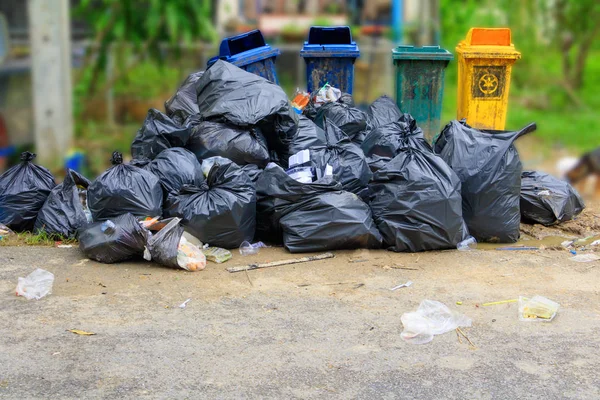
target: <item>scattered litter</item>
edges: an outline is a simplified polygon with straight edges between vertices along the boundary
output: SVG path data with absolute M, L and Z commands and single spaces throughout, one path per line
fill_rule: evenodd
M 265 263 L 257 264 L 251 264 L 243 266 L 239 266 L 227 268 L 228 272 L 232 273 L 257 269 L 267 268 L 285 265 L 295 264 L 326 259 L 336 257 L 331 253 L 325 253 L 319 255 L 303 257 L 301 258 L 284 260 Z
M 357 259 L 355 260 L 350 260 L 349 263 L 361 263 L 369 261 L 366 259 Z
M 477 248 L 477 241 L 474 237 L 470 236 L 464 240 L 458 243 L 457 246 L 457 250 L 462 251 L 466 251 L 473 250 Z
M 571 261 L 579 262 L 583 263 L 592 262 L 600 260 L 600 256 L 590 253 L 586 253 L 588 254 L 580 254 L 570 258 Z
M 268 247 L 263 242 L 259 242 L 252 244 L 247 241 L 243 241 L 239 248 L 239 251 L 242 256 L 254 255 L 259 253 L 259 249 Z
M 522 321 L 534 321 L 532 320 L 550 322 L 555 317 L 559 308 L 559 304 L 542 296 L 535 296 L 530 299 L 520 296 L 519 299 L 519 319 Z
M 505 251 L 514 251 L 527 250 L 531 251 L 532 250 L 539 250 L 539 247 L 523 246 L 512 246 L 514 247 L 508 246 L 510 247 L 502 247 L 496 248 L 496 250 Z
M 5 225 L 0 223 L 0 239 L 2 239 L 2 237 L 7 236 L 14 234 L 14 232 Z
M 45 270 L 38 268 L 27 276 L 26 278 L 19 277 L 16 289 L 16 296 L 22 296 L 29 300 L 34 299 L 38 300 L 52 293 L 52 288 L 54 280 L 54 274 Z
M 456 329 L 457 335 L 459 334 L 463 336 L 469 343 L 470 346 L 475 349 L 476 347 L 473 343 L 463 331 L 458 326 Z M 462 345 L 462 341 L 460 339 L 460 335 L 459 337 L 459 341 Z
M 456 305 L 461 305 L 464 303 L 462 301 L 458 301 L 457 300 Z
M 324 86 L 319 89 L 313 99 L 313 103 L 317 107 L 326 103 L 337 102 L 340 98 L 342 96 L 342 92 L 338 89 L 326 83 Z
M 600 240 L 596 240 L 594 241 L 589 245 L 592 246 L 596 246 L 600 245 Z
M 74 246 L 72 245 L 68 245 L 60 244 L 56 246 L 58 247 L 56 248 L 71 248 Z
M 407 281 L 406 283 L 398 285 L 390 289 L 390 291 L 395 291 L 401 288 L 408 287 L 412 286 L 413 282 L 411 281 Z
M 570 253 L 573 255 L 577 255 L 577 252 L 574 250 L 570 250 Z
M 186 308 L 187 303 L 191 301 L 191 298 L 186 299 L 183 303 L 178 306 L 178 307 L 182 309 Z
M 562 247 L 567 248 L 571 247 L 573 245 L 574 241 L 572 240 L 566 240 L 568 241 L 563 241 L 561 244 Z M 600 242 L 599 240 L 598 242 Z
M 503 304 L 512 303 L 519 301 L 519 299 L 511 299 L 507 300 L 497 301 L 493 302 L 483 303 L 482 306 L 487 306 Z
M 170 222 L 148 240 L 147 246 L 144 252 L 144 258 L 149 261 L 153 260 L 165 266 L 184 269 L 188 271 L 194 271 L 203 270 L 206 266 L 206 258 L 202 251 L 196 246 L 188 242 L 183 235 L 184 229 L 180 224 L 181 218 L 173 218 Z
M 68 331 L 73 333 L 79 335 L 87 336 L 96 335 L 96 333 L 90 332 L 85 331 L 76 329 L 70 329 L 66 331 Z
M 402 339 L 413 344 L 424 344 L 433 340 L 433 336 L 446 333 L 460 327 L 470 327 L 473 321 L 466 316 L 455 311 L 450 310 L 446 305 L 437 301 L 429 300 L 423 300 L 416 312 L 404 313 L 401 318 L 404 330 L 401 334 Z
M 228 250 L 222 248 L 216 247 L 209 247 L 207 243 L 203 248 L 202 251 L 208 261 L 215 262 L 219 264 L 227 261 L 232 258 L 232 253 Z

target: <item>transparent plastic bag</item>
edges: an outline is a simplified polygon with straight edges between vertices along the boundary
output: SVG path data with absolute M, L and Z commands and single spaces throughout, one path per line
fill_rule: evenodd
M 521 296 L 519 298 L 519 320 L 524 321 L 539 321 L 550 322 L 555 317 L 560 305 L 557 303 L 542 296 L 535 296 L 531 299 Z
M 202 251 L 208 261 L 216 262 L 217 263 L 222 263 L 227 261 L 232 258 L 232 253 L 228 250 L 222 248 L 214 247 L 206 247 L 202 249 Z
M 449 332 L 459 327 L 470 327 L 473 321 L 468 317 L 455 311 L 450 310 L 446 305 L 437 301 L 429 300 L 423 300 L 416 312 L 404 313 L 401 318 L 404 330 L 401 334 L 401 338 L 407 342 L 414 344 L 424 344 L 430 342 L 433 338 L 433 336 Z
M 42 269 L 38 268 L 27 276 L 26 278 L 19 277 L 16 289 L 16 296 L 22 296 L 29 300 L 34 299 L 38 300 L 51 293 L 54 280 L 54 274 Z

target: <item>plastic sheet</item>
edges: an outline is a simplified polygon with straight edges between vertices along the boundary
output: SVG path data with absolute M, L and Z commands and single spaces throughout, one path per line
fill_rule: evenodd
M 437 301 L 429 300 L 423 300 L 418 308 L 415 312 L 404 313 L 401 318 L 404 329 L 400 337 L 408 343 L 417 344 L 424 344 L 433 340 L 434 335 L 440 335 L 454 330 L 459 327 L 470 327 L 473 321 L 468 317 L 455 311 L 450 310 L 446 305 Z

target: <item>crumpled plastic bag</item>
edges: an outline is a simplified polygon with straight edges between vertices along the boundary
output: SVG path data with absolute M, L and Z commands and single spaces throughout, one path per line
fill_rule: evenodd
M 166 115 L 155 109 L 150 109 L 142 126 L 138 131 L 131 145 L 131 154 L 134 159 L 144 158 L 153 159 L 164 150 L 173 147 L 184 147 L 189 139 L 191 127 L 178 124 Z
M 294 155 L 303 150 L 309 149 L 316 146 L 326 146 L 327 142 L 324 130 L 319 127 L 312 121 L 302 114 L 299 118 L 299 124 L 297 132 L 290 146 L 289 151 L 290 155 Z
M 184 121 L 191 115 L 196 115 L 199 111 L 196 93 L 195 84 L 203 75 L 205 71 L 199 71 L 191 74 L 187 77 L 172 97 L 165 102 L 165 108 L 167 115 L 173 119 L 178 124 L 183 125 Z
M 367 112 L 369 119 L 370 125 L 374 128 L 394 122 L 400 121 L 403 114 L 394 100 L 389 97 L 384 95 L 375 100 L 370 106 Z
M 335 102 L 326 104 L 319 108 L 316 116 L 315 123 L 320 127 L 325 129 L 325 121 L 332 123 L 339 128 L 355 143 L 360 145 L 363 141 L 370 128 L 367 114 L 357 108 L 352 107 L 342 103 Z
M 54 280 L 54 274 L 45 270 L 39 268 L 30 273 L 26 278 L 20 277 L 18 279 L 18 283 L 16 289 L 16 296 L 22 296 L 29 300 L 35 299 L 38 300 L 52 293 L 52 289 Z
M 401 337 L 404 341 L 414 344 L 424 344 L 433 340 L 433 336 L 443 334 L 451 331 L 459 327 L 470 327 L 472 323 L 471 318 L 450 309 L 442 303 L 434 300 L 423 300 L 416 311 L 405 313 L 401 316 L 401 320 L 404 327 Z
M 155 175 L 159 179 L 164 192 L 165 199 L 171 194 L 177 194 L 183 185 L 200 185 L 203 181 L 201 166 L 196 157 L 192 152 L 183 148 L 171 148 L 160 153 L 145 169 Z
M 21 163 L 9 169 L 0 176 L 0 222 L 16 232 L 29 231 L 33 229 L 38 213 L 56 184 L 53 176 L 47 169 L 32 162 L 36 155 L 25 151 L 21 156 Z

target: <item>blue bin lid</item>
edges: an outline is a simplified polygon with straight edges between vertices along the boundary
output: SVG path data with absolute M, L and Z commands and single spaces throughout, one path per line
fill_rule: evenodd
M 402 45 L 392 49 L 392 58 L 395 60 L 431 60 L 448 61 L 454 59 L 453 54 L 439 46 L 429 46 L 417 47 L 409 45 Z
M 219 59 L 224 60 L 240 67 L 280 55 L 280 50 L 272 47 L 266 43 L 261 32 L 258 29 L 223 39 L 220 45 L 219 55 L 211 58 L 207 63 L 208 68 Z
M 360 56 L 360 52 L 357 44 L 352 39 L 350 28 L 346 26 L 328 27 L 314 26 L 310 28 L 308 40 L 304 42 L 304 45 L 300 53 L 301 57 L 349 57 L 356 58 Z

